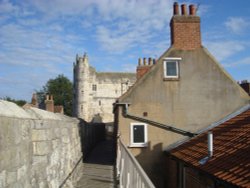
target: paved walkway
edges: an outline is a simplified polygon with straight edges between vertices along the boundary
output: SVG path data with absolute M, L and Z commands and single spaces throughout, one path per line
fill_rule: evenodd
M 83 165 L 84 166 L 81 179 L 80 179 L 75 187 L 78 188 L 116 188 L 114 178 L 114 171 L 115 165 L 114 167 L 115 161 L 113 144 L 112 140 L 105 140 L 97 145 L 90 154 L 88 158 L 86 160 Z

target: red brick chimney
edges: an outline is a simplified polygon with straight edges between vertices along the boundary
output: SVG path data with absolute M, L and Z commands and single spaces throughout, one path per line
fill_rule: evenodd
M 45 105 L 46 107 L 46 111 L 54 112 L 54 104 L 53 95 L 46 95 Z
M 38 107 L 37 94 L 35 93 L 33 93 L 31 101 L 31 105 L 34 107 Z
M 240 85 L 248 94 L 250 97 L 250 83 L 246 80 L 242 80 L 244 81 L 241 81 Z
M 201 47 L 201 43 L 200 22 L 200 17 L 196 16 L 196 7 L 193 5 L 189 5 L 189 15 L 187 12 L 187 8 L 186 4 L 182 4 L 181 7 L 181 16 L 179 13 L 179 6 L 177 2 L 175 2 L 173 6 L 173 16 L 170 23 L 171 33 L 171 44 L 174 48 L 182 50 L 193 50 Z
M 155 60 L 151 58 L 148 58 L 148 62 L 146 58 L 143 58 L 143 63 L 141 58 L 138 59 L 138 60 L 137 72 L 136 75 L 137 79 L 141 78 L 143 75 L 147 73 L 152 66 L 153 65 L 155 64 Z

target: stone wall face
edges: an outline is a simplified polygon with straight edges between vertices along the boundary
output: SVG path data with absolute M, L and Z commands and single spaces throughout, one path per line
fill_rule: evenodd
M 55 114 L 34 108 L 24 110 L 12 103 L 0 100 L 0 173 L 0 187 L 4 187 L 8 188 L 12 187 L 35 188 L 40 188 L 44 187 L 57 188 L 67 181 L 63 186 L 66 187 L 73 183 L 73 179 L 66 180 L 68 176 L 73 170 L 81 159 L 82 158 L 80 138 L 78 127 L 79 122 L 75 119 L 59 114 Z
M 90 115 L 91 119 L 88 120 L 91 121 L 98 113 L 102 119 L 102 122 L 112 122 L 114 121 L 113 112 L 113 104 L 116 100 L 119 97 L 128 90 L 130 86 L 132 86 L 135 81 L 136 80 L 131 80 L 131 79 L 128 75 L 124 74 L 116 75 L 120 73 L 107 73 L 99 74 L 97 72 L 97 75 L 94 83 L 96 86 L 96 91 L 91 90 L 90 95 L 90 100 L 92 101 L 92 105 L 89 106 L 90 110 Z M 93 84 L 91 83 L 90 83 L 91 87 Z M 135 79 L 135 74 L 134 77 Z

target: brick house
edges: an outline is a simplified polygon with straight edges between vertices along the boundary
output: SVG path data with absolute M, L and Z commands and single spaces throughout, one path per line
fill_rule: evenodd
M 166 187 L 168 183 L 164 176 L 167 171 L 171 171 L 171 167 L 166 165 L 163 151 L 171 145 L 194 136 L 201 130 L 231 114 L 249 104 L 249 96 L 225 70 L 220 65 L 216 60 L 201 43 L 200 22 L 200 17 L 196 15 L 196 7 L 190 4 L 188 12 L 186 4 L 181 4 L 181 10 L 176 2 L 173 7 L 173 15 L 170 23 L 171 35 L 171 45 L 154 63 L 142 64 L 140 59 L 137 71 L 137 82 L 124 94 L 120 97 L 114 105 L 115 120 L 116 130 L 120 140 L 128 147 L 130 152 L 134 155 L 149 177 L 157 187 Z M 144 66 L 147 70 L 143 71 Z

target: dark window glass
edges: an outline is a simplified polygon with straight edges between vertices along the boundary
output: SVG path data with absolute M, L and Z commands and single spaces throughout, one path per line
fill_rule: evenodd
M 145 125 L 134 125 L 133 127 L 134 143 L 143 143 L 145 142 L 144 137 L 145 139 L 144 126 Z
M 174 61 L 172 62 L 167 62 L 166 67 L 167 65 L 167 76 L 177 76 L 177 69 L 176 62 Z
M 95 85 L 92 85 L 92 89 L 93 91 L 97 91 L 97 85 L 93 84 Z

